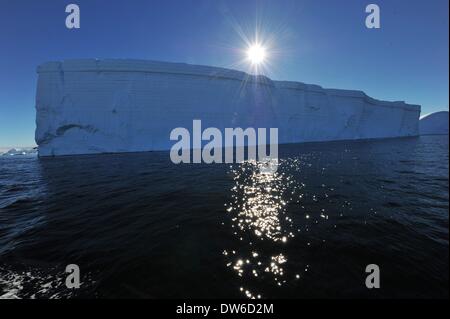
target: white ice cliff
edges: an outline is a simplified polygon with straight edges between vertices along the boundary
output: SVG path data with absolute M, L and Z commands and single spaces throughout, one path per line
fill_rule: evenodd
M 262 76 L 251 76 L 242 72 L 214 67 L 136 60 L 103 60 L 88 59 L 46 63 L 38 67 L 39 76 L 36 101 L 37 115 L 36 141 L 41 156 L 114 152 L 127 152 L 161 150 L 168 150 L 176 142 L 169 140 L 170 132 L 177 127 L 192 128 L 192 120 L 202 119 L 202 128 L 216 127 L 222 130 L 227 127 L 278 128 L 279 143 L 285 143 L 412 136 L 418 135 L 420 106 L 407 104 L 403 102 L 389 102 L 376 100 L 359 91 L 331 89 L 297 82 L 274 81 Z
M 419 123 L 420 134 L 423 135 L 449 134 L 449 111 L 442 111 L 440 112 L 436 112 L 428 115 L 422 118 Z

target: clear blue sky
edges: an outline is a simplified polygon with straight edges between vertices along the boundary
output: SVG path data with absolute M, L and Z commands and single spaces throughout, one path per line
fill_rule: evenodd
M 378 99 L 399 100 L 422 105 L 422 114 L 448 109 L 449 93 L 448 0 L 291 0 L 258 1 L 250 0 L 223 1 L 215 0 L 166 0 L 162 1 L 75 0 L 70 1 L 58 0 L 0 0 L 0 146 L 23 146 L 34 145 L 35 114 L 36 66 L 46 61 L 74 58 L 133 58 L 183 62 L 227 67 L 234 64 L 238 57 L 233 49 L 245 46 L 235 29 L 238 24 L 251 39 L 257 18 L 265 33 L 274 35 L 277 53 L 271 60 L 273 68 L 268 75 L 274 79 L 298 81 L 336 88 L 360 89 Z M 79 4 L 81 11 L 81 30 L 68 30 L 65 26 L 65 6 L 70 3 Z M 370 3 L 377 3 L 381 9 L 381 30 L 370 30 L 365 27 L 365 6 Z

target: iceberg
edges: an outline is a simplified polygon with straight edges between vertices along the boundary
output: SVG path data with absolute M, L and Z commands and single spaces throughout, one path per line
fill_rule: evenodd
M 36 102 L 37 113 L 35 138 L 40 156 L 169 150 L 174 142 L 170 140 L 170 132 L 177 127 L 190 128 L 194 119 L 199 119 L 205 127 L 228 128 L 278 128 L 279 143 L 292 143 L 415 136 L 419 134 L 420 106 L 408 104 L 402 101 L 390 102 L 377 100 L 368 96 L 362 91 L 323 88 L 319 86 L 297 82 L 275 81 L 263 75 L 251 75 L 239 71 L 215 67 L 153 61 L 109 59 L 84 59 L 45 63 L 39 66 Z
M 442 111 L 440 112 L 436 112 L 428 115 L 420 119 L 419 126 L 420 131 L 420 135 L 434 135 L 443 134 L 441 135 L 449 134 L 449 111 Z
M 25 155 L 36 154 L 37 152 L 36 148 L 32 148 L 12 148 L 5 152 L 1 152 L 0 155 L 5 156 L 14 156 Z

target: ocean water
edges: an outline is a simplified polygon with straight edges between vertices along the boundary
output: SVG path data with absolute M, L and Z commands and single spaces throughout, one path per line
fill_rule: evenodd
M 0 296 L 4 298 L 277 298 L 391 298 L 448 297 L 449 241 L 448 136 L 424 136 L 420 137 L 370 141 L 338 142 L 280 146 L 280 166 L 275 174 L 261 174 L 257 163 L 201 165 L 197 164 L 173 165 L 167 152 L 40 158 L 34 156 L 0 157 Z M 76 263 L 81 269 L 81 289 L 70 290 L 65 287 L 65 266 Z M 367 290 L 365 267 L 373 263 L 380 267 L 380 289 Z

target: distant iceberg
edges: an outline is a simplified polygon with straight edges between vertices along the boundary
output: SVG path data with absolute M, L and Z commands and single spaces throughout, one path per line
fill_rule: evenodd
M 37 67 L 39 76 L 36 101 L 37 115 L 36 141 L 40 156 L 117 152 L 169 150 L 173 143 L 169 138 L 171 130 L 177 127 L 192 127 L 193 119 L 200 119 L 205 127 L 215 127 L 221 130 L 227 127 L 278 128 L 279 143 L 296 143 L 303 142 L 414 136 L 419 135 L 420 106 L 399 101 L 389 102 L 373 99 L 361 91 L 330 89 L 298 82 L 274 81 L 264 76 L 254 76 L 238 71 L 214 67 L 162 62 L 134 60 L 102 60 L 88 59 L 46 63 Z
M 13 148 L 3 153 L 0 154 L 3 156 L 13 156 L 24 155 L 35 154 L 37 153 L 37 149 L 35 148 Z
M 423 135 L 449 134 L 449 111 L 442 111 L 440 112 L 436 112 L 428 115 L 422 118 L 419 123 L 420 130 L 420 134 Z

